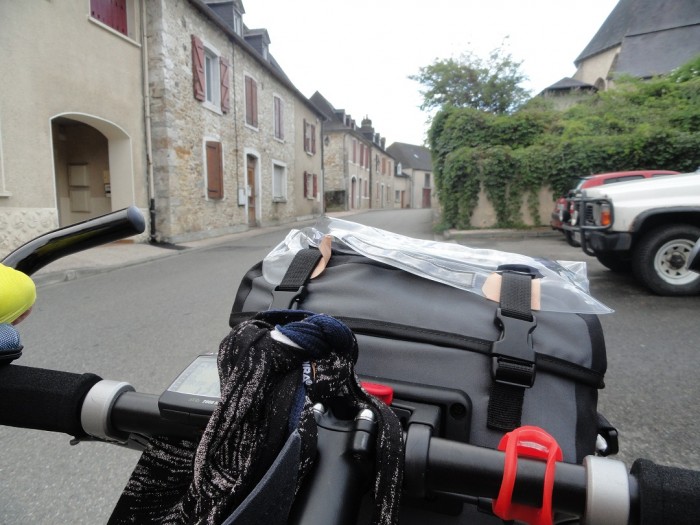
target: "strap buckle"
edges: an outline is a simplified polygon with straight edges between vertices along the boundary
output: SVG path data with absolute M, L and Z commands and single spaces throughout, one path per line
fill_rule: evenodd
M 294 310 L 298 308 L 298 304 L 303 298 L 306 292 L 306 287 L 303 285 L 298 287 L 284 288 L 278 285 L 272 292 L 273 299 L 269 308 L 270 310 L 283 309 L 290 309 Z
M 535 353 L 532 340 L 532 333 L 538 324 L 534 315 L 530 321 L 503 315 L 502 309 L 498 308 L 496 316 L 496 323 L 502 330 L 501 338 L 493 343 L 492 350 L 492 378 L 499 383 L 527 388 L 533 387 L 536 369 L 535 362 Z

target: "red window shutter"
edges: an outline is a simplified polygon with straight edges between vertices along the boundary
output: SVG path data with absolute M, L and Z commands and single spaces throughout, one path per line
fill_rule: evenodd
M 203 43 L 196 35 L 192 35 L 192 56 L 193 78 L 194 96 L 196 100 L 203 101 L 205 98 L 205 89 L 204 56 L 205 55 Z
M 221 109 L 223 113 L 228 113 L 230 110 L 230 85 L 229 72 L 230 66 L 228 60 L 221 56 L 219 62 L 220 62 L 221 104 Z
M 307 198 L 308 196 L 308 181 L 307 172 L 305 171 L 303 175 L 303 183 L 304 197 Z
M 223 198 L 223 164 L 221 143 L 217 142 L 208 142 L 206 144 L 206 160 L 207 182 L 207 196 L 211 199 L 219 199 Z
M 123 34 L 127 35 L 127 17 L 126 0 L 90 0 L 91 16 L 96 19 Z
M 314 174 L 313 177 L 313 195 L 311 196 L 316 197 L 318 194 L 318 178 L 317 174 Z

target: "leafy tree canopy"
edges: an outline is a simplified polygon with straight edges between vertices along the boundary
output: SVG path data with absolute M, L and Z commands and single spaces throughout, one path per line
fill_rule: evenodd
M 431 65 L 421 67 L 418 74 L 408 77 L 425 87 L 421 92 L 423 97 L 422 110 L 442 109 L 450 106 L 460 108 L 471 108 L 495 114 L 511 113 L 524 104 L 529 98 L 529 93 L 520 85 L 528 79 L 520 70 L 522 62 L 516 61 L 502 46 L 491 51 L 487 59 L 482 59 L 470 51 L 461 55 L 459 59 L 452 58 L 435 60 Z

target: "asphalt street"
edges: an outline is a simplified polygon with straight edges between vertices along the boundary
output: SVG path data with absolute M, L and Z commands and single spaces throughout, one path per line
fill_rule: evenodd
M 241 276 L 285 236 L 287 229 L 267 230 L 218 243 L 175 251 L 144 262 L 78 276 L 73 281 L 49 282 L 39 288 L 39 300 L 32 315 L 20 326 L 25 349 L 21 364 L 77 372 L 94 372 L 106 378 L 130 381 L 138 391 L 158 393 L 200 352 L 215 350 L 228 330 L 228 316 Z M 599 409 L 620 431 L 622 453 L 618 456 L 629 465 L 636 457 L 645 457 L 664 464 L 700 469 L 700 453 L 698 449 L 700 387 L 695 377 L 700 365 L 700 325 L 697 321 L 700 297 L 666 298 L 651 295 L 630 277 L 613 274 L 551 232 L 539 231 L 537 236 L 520 232 L 477 234 L 452 239 L 476 248 L 486 248 L 560 260 L 586 260 L 592 295 L 616 311 L 600 317 L 605 330 L 609 364 L 605 388 L 600 395 Z M 83 443 L 70 447 L 68 436 L 5 427 L 0 429 L 0 524 L 105 523 L 138 458 L 137 452 L 101 443 Z M 434 238 L 430 213 L 420 210 L 366 213 L 347 218 L 353 221 L 425 239 Z

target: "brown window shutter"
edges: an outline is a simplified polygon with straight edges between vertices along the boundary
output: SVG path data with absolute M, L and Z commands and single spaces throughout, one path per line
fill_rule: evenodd
M 246 76 L 245 79 L 246 103 L 246 123 L 254 127 L 258 127 L 257 108 L 257 84 L 253 78 Z
M 253 126 L 257 128 L 258 126 L 258 112 L 257 89 L 257 84 L 255 80 L 251 79 L 252 91 L 252 99 L 253 121 Z
M 230 66 L 228 60 L 221 56 L 219 62 L 220 62 L 221 102 L 221 109 L 223 113 L 228 113 L 230 110 L 230 83 L 229 74 Z
M 205 98 L 205 85 L 204 62 L 204 47 L 202 41 L 196 35 L 192 35 L 192 58 L 193 76 L 194 96 L 196 100 L 203 101 Z
M 318 194 L 318 178 L 317 174 L 314 174 L 313 177 L 313 197 L 316 197 Z
M 284 139 L 283 112 L 282 100 L 278 97 L 273 97 L 274 109 L 274 115 L 275 137 L 279 139 Z
M 206 159 L 207 181 L 207 196 L 211 199 L 223 199 L 223 163 L 221 143 L 206 141 Z
M 304 151 L 307 152 L 309 151 L 309 147 L 308 126 L 306 119 L 303 119 L 303 137 Z
M 305 171 L 303 175 L 303 185 L 304 197 L 307 198 L 308 196 L 308 181 L 307 172 Z
M 311 151 L 314 155 L 316 152 L 316 140 L 315 125 L 311 125 Z

